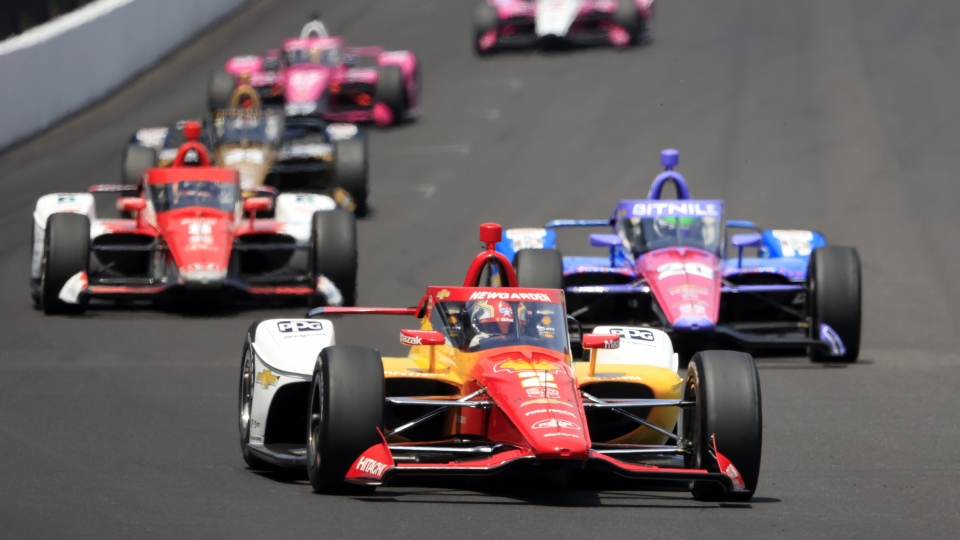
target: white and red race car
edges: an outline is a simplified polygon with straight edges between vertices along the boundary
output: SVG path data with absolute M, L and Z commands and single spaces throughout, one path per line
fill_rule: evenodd
M 238 171 L 211 166 L 207 150 L 198 140 L 200 123 L 188 122 L 183 129 L 187 138 L 170 167 L 146 169 L 137 185 L 95 185 L 86 193 L 56 193 L 40 197 L 35 208 L 30 290 L 36 304 L 47 313 L 82 312 L 91 299 L 106 300 L 154 299 L 182 294 L 241 294 L 257 296 L 304 297 L 329 305 L 350 304 L 355 300 L 357 267 L 356 224 L 354 215 L 338 206 L 332 198 L 316 194 L 283 193 L 274 200 L 262 196 L 241 200 Z M 99 199 L 115 199 L 116 210 L 97 204 Z M 256 213 L 274 212 L 274 219 L 258 219 Z M 119 219 L 105 218 L 120 211 Z

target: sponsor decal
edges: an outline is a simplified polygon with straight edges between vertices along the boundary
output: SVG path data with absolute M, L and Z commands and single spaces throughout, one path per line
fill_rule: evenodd
M 546 234 L 546 229 L 512 229 L 505 232 L 505 236 L 511 243 L 512 248 L 515 252 L 524 249 L 542 249 L 544 246 L 544 238 Z
M 534 388 L 526 388 L 526 392 L 529 397 L 541 397 L 556 398 L 560 398 L 559 390 L 552 388 L 532 387 Z
M 651 330 L 632 328 L 610 328 L 609 333 L 621 336 L 622 339 L 649 341 L 655 341 L 655 335 Z
M 549 413 L 550 414 L 559 414 L 569 416 L 573 418 L 577 418 L 577 415 L 569 411 L 562 410 L 558 409 L 548 408 L 550 409 L 538 409 L 525 413 L 525 416 L 530 416 L 532 415 Z
M 405 345 L 415 346 L 422 345 L 422 340 L 420 336 L 409 336 L 401 332 L 400 339 L 401 343 Z
M 267 389 L 268 387 L 277 385 L 277 383 L 280 377 L 273 374 L 270 370 L 266 369 L 256 376 L 256 381 L 261 384 L 263 389 Z
M 543 398 L 538 399 L 529 400 L 521 404 L 521 408 L 530 405 L 562 405 L 568 407 L 573 407 L 573 405 L 564 401 L 557 399 Z
M 700 302 L 698 303 L 691 303 L 679 304 L 677 307 L 678 311 L 683 315 L 701 315 L 705 316 L 707 312 L 707 307 L 705 303 Z
M 563 429 L 580 430 L 580 427 L 576 423 L 561 419 L 545 419 L 547 420 L 542 420 L 535 423 L 530 427 L 533 429 L 550 429 L 548 428 Z
M 632 212 L 632 217 L 655 217 L 678 216 L 707 217 L 721 217 L 721 209 L 719 204 L 711 202 L 651 202 L 635 203 Z
M 576 434 L 572 433 L 560 432 L 553 432 L 544 434 L 543 433 L 543 437 L 558 437 L 556 436 L 565 437 L 580 438 L 580 436 Z
M 318 331 L 323 329 L 321 321 L 301 320 L 296 321 L 280 321 L 277 323 L 278 329 L 281 333 L 311 332 Z
M 355 468 L 360 471 L 378 478 L 382 477 L 388 465 L 373 459 L 365 457 L 361 457 L 358 461 Z
M 412 371 L 385 371 L 384 374 L 385 377 L 410 377 L 433 378 L 443 378 L 447 376 L 442 373 L 432 373 Z
M 697 299 L 699 296 L 708 294 L 708 289 L 705 287 L 686 284 L 669 288 L 669 295 L 675 296 L 679 295 L 684 299 Z
M 450 294 L 451 294 L 449 290 L 444 289 L 440 291 L 439 291 L 436 296 L 438 300 L 442 300 L 441 301 L 450 296 Z
M 658 281 L 671 277 L 684 275 L 687 274 L 708 279 L 714 278 L 714 271 L 711 267 L 701 263 L 691 262 L 686 263 L 676 262 L 672 262 L 661 265 L 657 268 L 658 276 Z
M 481 300 L 485 299 L 496 300 L 520 300 L 537 301 L 550 302 L 550 297 L 544 293 L 515 293 L 484 291 L 478 291 L 471 294 L 469 300 Z
M 494 372 L 500 372 L 504 371 L 514 373 L 525 371 L 548 371 L 555 372 L 561 370 L 560 366 L 549 361 L 541 360 L 512 359 L 499 362 L 494 368 Z
M 813 234 L 811 231 L 793 230 L 772 230 L 771 234 L 779 243 L 784 257 L 805 256 L 809 256 L 812 251 Z

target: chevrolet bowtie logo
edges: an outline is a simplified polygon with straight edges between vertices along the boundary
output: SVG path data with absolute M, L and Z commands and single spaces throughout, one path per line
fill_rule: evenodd
M 257 382 L 262 385 L 262 389 L 267 389 L 269 386 L 276 385 L 278 380 L 279 380 L 279 376 L 274 375 L 273 373 L 266 369 L 259 373 L 256 378 Z

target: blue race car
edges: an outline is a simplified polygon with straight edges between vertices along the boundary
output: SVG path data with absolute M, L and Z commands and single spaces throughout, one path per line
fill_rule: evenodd
M 684 177 L 674 170 L 680 159 L 676 150 L 663 150 L 660 159 L 666 170 L 656 177 L 646 199 L 620 201 L 609 220 L 554 220 L 541 229 L 509 229 L 497 249 L 513 261 L 521 286 L 565 289 L 569 311 L 585 328 L 614 325 L 659 327 L 670 333 L 681 354 L 686 356 L 700 350 L 735 347 L 762 354 L 775 350 L 806 351 L 814 362 L 855 362 L 859 353 L 861 326 L 861 271 L 858 252 L 852 247 L 827 246 L 822 234 L 805 230 L 761 229 L 750 221 L 724 221 L 723 201 L 692 199 Z M 558 227 L 612 227 L 612 233 L 590 235 L 590 246 L 608 249 L 608 256 L 562 256 L 556 245 Z M 663 198 L 663 186 L 671 182 L 676 186 L 677 199 Z M 727 236 L 732 229 L 747 231 Z

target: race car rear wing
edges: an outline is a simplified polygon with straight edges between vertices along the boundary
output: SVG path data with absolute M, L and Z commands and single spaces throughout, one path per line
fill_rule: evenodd
M 613 225 L 612 220 L 607 219 L 603 220 L 581 220 L 559 219 L 548 222 L 545 226 L 547 228 L 572 227 L 608 227 Z

